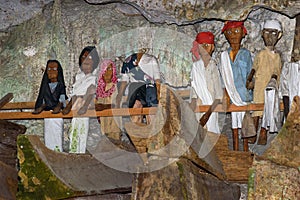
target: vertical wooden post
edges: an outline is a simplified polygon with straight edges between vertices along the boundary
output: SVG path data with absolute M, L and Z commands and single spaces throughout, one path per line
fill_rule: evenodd
M 295 29 L 294 44 L 292 52 L 291 61 L 292 62 L 298 62 L 300 59 L 300 14 L 299 14 L 295 17 L 296 19 L 296 25 Z

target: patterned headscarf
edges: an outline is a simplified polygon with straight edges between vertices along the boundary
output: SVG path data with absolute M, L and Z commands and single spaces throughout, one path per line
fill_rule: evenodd
M 98 79 L 98 83 L 96 93 L 96 98 L 103 98 L 111 96 L 116 89 L 117 78 L 116 69 L 116 65 L 113 61 L 109 59 L 106 59 L 101 62 L 99 75 Z M 104 82 L 103 76 L 107 69 L 107 67 L 110 65 L 112 65 L 113 70 L 112 81 L 113 85 L 109 90 L 105 91 L 106 85 L 105 80 Z

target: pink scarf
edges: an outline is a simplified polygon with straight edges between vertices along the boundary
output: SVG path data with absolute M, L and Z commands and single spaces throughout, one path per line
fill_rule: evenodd
M 105 98 L 111 96 L 116 89 L 117 78 L 116 71 L 116 67 L 115 63 L 112 60 L 108 59 L 104 59 L 106 60 L 103 60 L 100 66 L 100 70 L 98 79 L 98 83 L 96 93 L 96 98 Z M 106 72 L 107 68 L 111 63 L 113 69 L 113 73 L 112 80 L 113 85 L 111 88 L 106 91 L 105 89 L 106 87 L 106 83 L 103 78 L 103 74 Z
M 195 40 L 192 45 L 193 45 L 190 51 L 192 54 L 192 58 L 193 62 L 198 61 L 200 59 L 199 46 L 198 48 L 199 43 Z

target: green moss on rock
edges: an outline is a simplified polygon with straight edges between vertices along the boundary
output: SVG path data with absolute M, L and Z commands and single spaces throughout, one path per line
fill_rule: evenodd
M 18 184 L 18 188 L 17 199 L 27 200 L 38 199 L 40 200 L 45 199 L 62 199 L 79 195 L 71 189 L 57 178 L 48 167 L 35 152 L 31 144 L 26 135 L 20 135 L 17 140 L 18 150 L 18 157 L 20 166 L 19 175 L 20 179 Z

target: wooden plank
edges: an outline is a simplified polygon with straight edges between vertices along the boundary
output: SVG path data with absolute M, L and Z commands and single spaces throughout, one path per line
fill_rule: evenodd
M 218 104 L 215 109 L 214 111 L 217 112 L 236 112 L 250 110 L 256 111 L 257 110 L 263 110 L 264 108 L 264 104 L 262 103 L 258 104 L 251 104 L 244 106 L 238 106 L 231 104 L 229 105 L 227 111 L 226 109 L 224 110 L 222 106 L 222 104 Z M 12 102 L 4 105 L 1 109 L 2 110 L 15 110 L 22 109 L 34 109 L 35 102 Z M 207 112 L 210 106 L 211 105 L 200 105 L 202 106 L 198 106 L 195 110 L 195 112 Z M 283 110 L 283 104 L 281 101 L 280 106 L 280 110 Z
M 1 108 L 9 102 L 13 97 L 13 93 L 9 93 L 7 94 L 2 98 L 0 100 L 0 108 Z
M 249 111 L 263 111 L 264 109 L 264 104 L 262 103 L 258 104 L 250 104 L 243 106 L 237 106 L 233 104 L 230 104 L 227 109 L 224 110 L 222 104 L 218 104 L 215 109 L 214 112 L 232 112 Z M 210 106 L 211 105 L 200 105 L 202 106 L 198 106 L 195 110 L 195 112 L 207 112 Z M 281 101 L 280 106 L 280 110 L 283 110 L 283 104 Z
M 156 112 L 156 107 L 150 108 L 127 108 L 109 109 L 101 111 L 88 110 L 86 114 L 82 115 L 73 114 L 72 110 L 68 115 L 62 115 L 61 113 L 57 114 L 52 114 L 51 111 L 44 111 L 36 116 L 30 112 L 20 112 L 16 111 L 12 112 L 4 111 L 0 112 L 0 119 L 32 119 L 55 118 L 62 118 L 85 117 L 93 117 L 100 116 L 98 117 L 119 116 L 144 115 L 153 114 L 157 113 Z M 238 106 L 231 104 L 227 110 L 223 110 L 222 104 L 218 104 L 214 111 L 217 112 L 236 112 L 250 110 L 263 110 L 265 104 L 250 104 L 246 106 Z M 9 108 L 13 110 L 14 109 L 34 109 L 30 106 L 34 105 L 33 102 L 22 102 L 18 103 L 9 103 L 5 109 Z M 196 108 L 195 112 L 207 112 L 211 105 L 203 105 Z M 283 110 L 283 103 L 280 104 L 280 109 Z
M 12 120 L 13 119 L 33 119 L 54 118 L 63 118 L 84 117 L 95 117 L 100 116 L 98 117 L 117 116 L 126 116 L 139 115 L 143 114 L 144 115 L 151 114 L 155 114 L 156 113 L 156 109 L 157 108 L 154 107 L 150 108 L 131 108 L 129 109 L 127 108 L 109 109 L 101 111 L 89 110 L 83 115 L 79 115 L 71 111 L 69 114 L 65 115 L 61 114 L 63 113 L 56 114 L 52 114 L 51 111 L 43 111 L 42 113 L 38 114 L 32 114 L 32 112 L 0 112 L 0 119 Z

